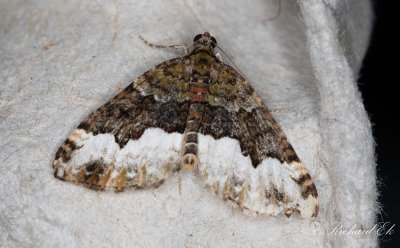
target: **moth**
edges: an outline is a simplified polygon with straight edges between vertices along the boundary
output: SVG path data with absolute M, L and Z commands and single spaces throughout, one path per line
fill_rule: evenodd
M 195 36 L 191 51 L 185 56 L 166 61 L 146 72 L 108 102 L 93 112 L 74 130 L 57 151 L 53 165 L 55 178 L 99 189 L 112 189 L 119 191 L 129 187 L 143 188 L 160 186 L 169 175 L 182 170 L 197 171 L 207 185 L 221 197 L 238 206 L 245 212 L 275 216 L 282 213 L 289 217 L 294 212 L 299 212 L 302 218 L 316 217 L 318 212 L 318 197 L 317 190 L 307 170 L 300 160 L 283 132 L 260 97 L 249 83 L 236 71 L 230 66 L 222 62 L 214 50 L 217 45 L 216 39 L 207 32 Z

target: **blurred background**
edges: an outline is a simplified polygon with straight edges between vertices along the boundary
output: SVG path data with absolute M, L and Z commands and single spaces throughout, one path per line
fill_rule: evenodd
M 373 124 L 373 131 L 376 144 L 377 164 L 378 186 L 380 191 L 379 202 L 380 200 L 381 213 L 378 217 L 377 222 L 390 222 L 390 226 L 395 225 L 393 235 L 380 235 L 380 241 L 381 247 L 400 247 L 400 175 L 397 174 L 400 166 L 400 127 L 399 123 L 400 119 L 400 90 L 397 89 L 400 82 L 395 76 L 400 70 L 399 66 L 400 64 L 397 60 L 398 50 L 397 45 L 400 44 L 396 36 L 399 31 L 398 22 L 399 16 L 397 12 L 399 5 L 398 1 L 390 1 L 374 0 L 375 23 L 374 28 L 369 49 L 365 58 L 358 82 L 364 101 L 365 106 Z

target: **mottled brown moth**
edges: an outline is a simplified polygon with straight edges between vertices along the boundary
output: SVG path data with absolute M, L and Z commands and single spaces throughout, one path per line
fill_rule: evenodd
M 221 197 L 237 205 L 246 212 L 276 216 L 282 212 L 288 216 L 297 211 L 304 218 L 316 217 L 318 211 L 318 194 L 312 179 L 283 132 L 253 87 L 236 71 L 228 65 L 223 63 L 214 50 L 217 45 L 217 40 L 207 32 L 195 36 L 192 50 L 185 56 L 172 59 L 162 63 L 146 72 L 111 100 L 88 116 L 72 133 L 57 151 L 54 162 L 55 176 L 62 180 L 87 185 L 93 188 L 122 190 L 128 187 L 152 187 L 160 185 L 170 174 L 183 170 L 197 170 L 207 184 Z

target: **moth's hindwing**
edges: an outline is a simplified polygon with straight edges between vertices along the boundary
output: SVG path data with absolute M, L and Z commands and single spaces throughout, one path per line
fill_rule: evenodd
M 177 58 L 163 63 L 145 73 L 107 103 L 88 116 L 71 134 L 57 151 L 54 162 L 55 176 L 62 180 L 85 184 L 94 188 L 110 188 L 118 190 L 131 186 L 140 187 L 159 185 L 171 173 L 180 169 L 180 154 L 182 139 L 182 134 L 185 128 L 189 104 L 188 92 L 189 88 L 188 81 L 184 79 L 184 66 L 182 58 Z

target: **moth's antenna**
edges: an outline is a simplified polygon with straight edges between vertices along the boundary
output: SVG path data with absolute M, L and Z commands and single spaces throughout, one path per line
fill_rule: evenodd
M 139 34 L 139 39 L 143 41 L 147 46 L 154 48 L 173 49 L 171 50 L 181 49 L 183 48 L 186 55 L 189 54 L 188 49 L 188 47 L 184 45 L 171 45 L 167 46 L 163 45 L 158 45 L 151 43 L 146 40 L 141 36 Z
M 266 21 L 272 21 L 278 18 L 280 14 L 281 10 L 281 0 L 278 0 L 278 8 L 277 12 L 275 16 L 269 19 L 264 20 Z
M 218 46 L 216 46 L 224 55 L 236 69 L 243 77 L 247 80 L 243 73 L 241 72 L 239 68 L 233 61 L 223 50 L 223 49 Z

